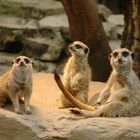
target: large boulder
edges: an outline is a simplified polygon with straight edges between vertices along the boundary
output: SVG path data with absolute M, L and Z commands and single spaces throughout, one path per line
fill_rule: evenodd
M 39 138 L 37 138 L 35 134 L 31 129 L 24 125 L 14 119 L 7 118 L 1 115 L 0 116 L 0 136 L 1 140 L 12 140 L 10 139 L 19 140 L 39 140 Z

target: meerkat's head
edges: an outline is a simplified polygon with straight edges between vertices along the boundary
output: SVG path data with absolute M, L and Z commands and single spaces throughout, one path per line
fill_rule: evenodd
M 76 41 L 72 43 L 69 47 L 69 49 L 72 54 L 73 55 L 77 56 L 86 57 L 88 56 L 90 50 L 89 50 L 88 46 L 83 43 L 79 41 Z
M 132 61 L 133 55 L 133 53 L 127 49 L 125 48 L 121 48 L 114 50 L 110 55 L 110 62 L 113 68 L 121 68 L 119 67 L 123 68 L 127 67 L 128 68 L 132 68 L 133 60 Z
M 33 63 L 34 62 L 30 61 L 32 60 L 25 56 L 20 56 L 18 57 L 12 61 L 13 68 L 19 68 L 24 69 L 29 68 L 27 69 L 32 69 Z

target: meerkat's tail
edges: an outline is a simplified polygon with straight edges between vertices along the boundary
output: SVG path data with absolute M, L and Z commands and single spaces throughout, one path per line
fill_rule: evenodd
M 87 110 L 91 111 L 95 111 L 97 109 L 95 107 L 85 104 L 78 100 L 73 96 L 70 94 L 68 90 L 66 90 L 61 80 L 59 75 L 56 73 L 54 73 L 54 78 L 58 86 L 62 92 L 69 101 L 75 105 L 75 107 L 79 107 L 78 108 Z

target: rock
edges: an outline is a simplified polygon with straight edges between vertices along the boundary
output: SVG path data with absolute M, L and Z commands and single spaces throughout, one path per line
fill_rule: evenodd
M 34 68 L 37 72 L 44 71 L 42 72 L 53 73 L 57 68 L 57 64 L 56 63 L 48 62 L 43 62 L 35 60 L 34 61 L 35 65 Z
M 112 27 L 114 27 L 114 25 L 110 24 L 112 23 L 106 22 L 101 23 L 103 24 L 104 29 L 106 33 L 106 36 L 110 39 L 111 38 L 110 33 Z
M 23 49 L 22 54 L 27 56 L 30 57 L 34 58 L 35 59 L 39 59 L 41 55 L 45 53 L 46 52 L 47 52 L 49 45 L 48 45 L 46 40 L 42 38 L 27 38 L 24 43 L 24 45 Z
M 113 14 L 111 10 L 104 5 L 102 4 L 98 4 L 98 6 L 99 14 L 103 15 L 103 19 L 105 19 L 101 21 L 107 21 L 108 16 Z
M 10 140 L 11 138 L 15 140 L 39 140 L 39 138 L 37 138 L 35 134 L 31 129 L 16 121 L 17 120 L 7 118 L 0 115 L 0 136 L 2 140 Z M 8 123 L 8 128 L 7 126 Z
M 40 140 L 38 139 L 45 140 L 102 140 L 136 140 L 140 139 L 140 117 L 134 117 L 106 118 L 101 117 L 93 118 L 85 118 L 81 116 L 76 116 L 70 113 L 68 109 L 58 109 L 59 103 L 60 90 L 59 90 L 54 81 L 52 74 L 37 73 L 33 75 L 34 80 L 33 87 L 33 92 L 31 100 L 31 106 L 33 113 L 30 115 L 25 114 L 23 115 L 18 115 L 14 113 L 12 105 L 10 105 L 0 110 L 0 116 L 1 123 L 0 128 L 0 138 L 3 140 L 7 139 L 11 136 L 17 139 L 21 136 L 21 140 L 23 139 Z M 95 93 L 100 91 L 105 85 L 104 83 L 96 82 L 90 82 L 90 91 L 89 93 L 90 97 Z M 8 132 L 8 134 L 5 133 Z
M 15 17 L 9 17 L 6 15 L 2 15 L 0 18 L 1 22 L 0 23 L 0 27 L 2 27 L 14 29 L 19 29 L 23 28 L 24 24 L 25 26 L 26 21 L 24 19 Z
M 68 28 L 69 26 L 67 16 L 65 14 L 61 14 L 61 15 L 47 16 L 39 21 L 39 26 L 40 28 L 47 27 L 55 28 L 66 27 Z
M 47 52 L 44 53 L 40 58 L 40 60 L 47 61 L 55 61 L 60 57 L 62 49 L 64 48 L 64 41 L 61 36 L 60 31 L 55 30 L 57 31 L 53 32 L 52 31 L 52 35 L 51 37 L 47 39 L 47 42 L 49 45 Z
M 25 44 L 23 50 L 23 54 L 28 56 L 31 57 L 32 57 L 38 60 L 45 61 L 56 61 L 59 57 L 61 54 L 61 52 L 64 46 L 64 42 L 62 38 L 59 30 L 46 29 L 46 30 L 44 29 L 43 31 L 45 35 L 45 36 L 40 37 L 40 34 L 39 37 L 36 33 L 36 37 L 32 38 L 30 37 L 26 38 Z
M 59 69 L 60 66 L 56 66 L 58 65 L 54 62 L 40 62 L 42 61 L 32 59 L 32 60 L 34 63 L 34 70 L 37 72 L 43 71 L 48 73 L 52 73 L 56 70 Z M 14 60 L 17 56 L 21 55 L 19 54 L 3 53 L 1 51 L 0 56 L 0 74 L 3 73 L 11 68 L 11 64 L 12 60 Z M 57 71 L 60 72 L 60 70 Z
M 41 0 L 41 2 L 38 0 L 7 0 L 5 1 L 1 1 L 0 4 L 0 14 L 14 16 L 28 19 L 32 18 L 36 19 L 40 19 L 47 15 L 52 15 L 57 14 L 64 13 L 64 10 L 60 2 L 53 0 Z
M 1 33 L 5 30 L 7 31 L 3 34 L 2 35 L 0 39 L 1 44 L 0 51 L 3 51 L 17 53 L 22 51 L 23 54 L 36 59 L 44 61 L 54 61 L 58 59 L 64 46 L 64 41 L 61 36 L 59 29 L 45 28 L 38 29 L 37 24 L 38 23 L 33 20 L 30 20 L 26 21 L 22 19 L 18 18 L 10 17 L 6 17 L 0 24 L 1 29 L 2 27 Z
M 110 38 L 115 39 L 115 40 L 120 39 L 119 36 L 122 36 L 124 30 L 124 26 L 118 25 L 119 26 L 115 26 L 110 29 Z
M 2 65 L 6 65 L 10 66 L 13 59 L 15 59 L 18 55 L 19 54 L 14 54 L 1 52 L 0 55 L 0 64 Z
M 117 40 L 121 38 L 118 36 L 122 36 L 123 30 L 124 30 L 124 26 L 123 15 L 109 15 L 107 22 L 103 22 L 103 26 L 105 30 L 107 36 L 109 40 Z
M 56 67 L 56 61 L 55 63 L 53 62 L 58 60 L 60 56 L 65 44 L 64 40 L 61 35 L 61 28 L 65 27 L 68 28 L 68 23 L 65 23 L 66 19 L 66 15 L 64 15 L 64 10 L 62 5 L 60 2 L 53 0 L 42 0 L 41 2 L 37 0 L 33 1 L 34 0 L 6 0 L 8 1 L 4 1 L 0 2 L 0 35 L 1 33 L 0 40 L 0 51 L 3 52 L 15 53 L 21 55 L 27 55 L 27 56 L 40 61 L 41 68 L 37 68 L 37 72 L 41 69 L 50 72 L 54 71 Z M 58 22 L 61 21 L 64 20 L 63 22 Z M 55 28 L 56 24 L 58 26 Z M 47 63 L 42 63 L 44 62 L 49 62 Z M 57 24 L 53 23 L 57 22 Z M 54 20 L 55 18 L 55 21 L 51 21 Z M 50 66 L 50 68 L 47 67 Z
M 67 47 L 69 44 L 70 43 L 72 43 L 72 39 L 70 33 L 69 28 L 65 27 L 61 27 L 60 30 L 62 37 L 65 41 Z
M 100 4 L 104 4 L 105 5 L 110 9 L 111 9 L 111 12 L 112 10 L 114 14 L 123 13 L 124 7 L 126 3 L 125 1 L 119 0 L 112 0 L 114 1 L 110 0 L 106 0 L 108 1 L 102 0 L 97 0 Z
M 109 44 L 112 50 L 114 50 L 120 47 L 121 45 L 121 40 L 109 40 Z
M 114 25 L 122 25 L 123 27 L 124 23 L 124 16 L 122 14 L 118 14 L 116 15 L 109 15 L 108 20 L 108 22 L 112 23 Z

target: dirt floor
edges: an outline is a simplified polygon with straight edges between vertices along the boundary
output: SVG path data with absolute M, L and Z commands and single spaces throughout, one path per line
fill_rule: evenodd
M 55 131 L 55 127 L 51 125 L 55 122 L 53 121 L 54 119 L 57 124 L 57 120 L 64 118 L 65 117 L 69 120 L 65 122 L 67 122 L 71 119 L 68 118 L 71 117 L 71 113 L 66 109 L 62 110 L 57 108 L 60 106 L 59 99 L 60 93 L 61 93 L 55 82 L 53 78 L 53 74 L 39 73 L 34 73 L 33 76 L 33 91 L 30 104 L 32 109 L 32 115 L 28 115 L 24 114 L 23 115 L 19 115 L 15 113 L 14 112 L 12 104 L 10 104 L 3 109 L 1 109 L 0 116 L 0 140 L 38 140 L 40 139 L 36 136 L 39 135 L 44 132 L 51 127 L 54 128 L 54 132 L 52 130 L 48 133 L 53 133 L 53 134 L 58 135 Z M 97 84 L 96 82 L 91 82 L 90 85 L 90 95 L 99 91 L 104 87 L 104 83 Z M 57 127 L 61 127 L 61 125 L 56 124 L 59 126 Z M 23 103 L 21 106 L 23 110 Z M 43 120 L 43 125 L 42 123 Z

